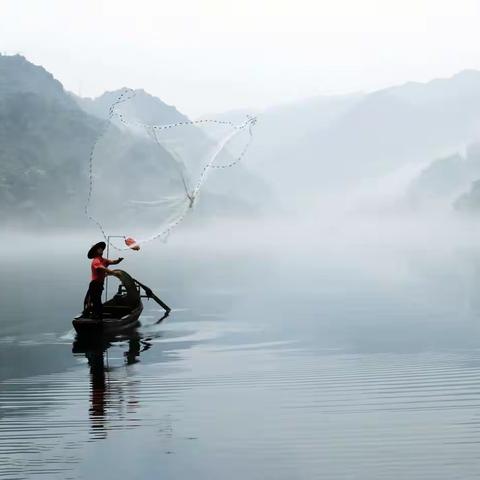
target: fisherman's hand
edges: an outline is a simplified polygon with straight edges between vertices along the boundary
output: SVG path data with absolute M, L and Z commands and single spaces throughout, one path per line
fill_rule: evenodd
M 117 261 L 117 264 L 121 262 L 121 260 L 122 262 L 124 258 L 123 257 L 119 257 Z

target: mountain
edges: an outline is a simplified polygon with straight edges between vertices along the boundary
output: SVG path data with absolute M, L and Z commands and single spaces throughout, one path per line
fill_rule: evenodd
M 459 196 L 453 204 L 454 209 L 458 212 L 466 214 L 478 214 L 480 211 L 480 180 L 477 180 L 472 183 L 471 187 L 468 191 L 463 194 Z
M 222 120 L 229 120 L 239 123 L 244 122 L 247 114 L 257 115 L 257 123 L 255 127 L 253 140 L 245 159 L 245 164 L 253 173 L 262 178 L 271 190 L 271 195 L 282 212 L 294 208 L 304 201 L 306 190 L 313 180 L 313 171 L 310 166 L 298 152 L 309 148 L 304 142 L 304 138 L 307 134 L 323 129 L 340 118 L 362 98 L 361 93 L 334 97 L 323 96 L 302 101 L 274 106 L 263 111 L 248 111 L 244 110 L 228 112 L 214 116 Z
M 342 96 L 324 96 L 273 107 L 259 113 L 252 144 L 244 160 L 231 169 L 212 171 L 203 190 L 199 214 L 251 214 L 276 203 L 278 197 L 287 206 L 317 205 L 330 194 L 348 198 L 355 189 L 367 191 L 370 185 L 381 185 L 384 191 L 394 185 L 395 174 L 412 165 L 415 173 L 422 169 L 408 189 L 409 200 L 414 205 L 442 202 L 449 204 L 469 189 L 472 182 L 480 178 L 478 148 L 475 144 L 480 118 L 480 71 L 463 71 L 451 78 L 422 83 L 410 83 L 365 94 L 360 93 Z M 60 82 L 44 69 L 18 56 L 0 56 L 0 220 L 31 225 L 79 224 L 85 220 L 83 210 L 89 183 L 88 160 L 92 147 L 103 128 L 112 100 L 118 97 L 119 91 L 107 92 L 96 99 L 83 99 L 66 92 Z M 94 173 L 96 185 L 102 186 L 96 199 L 104 215 L 117 219 L 123 215 L 126 199 L 144 202 L 148 194 L 153 198 L 182 191 L 181 169 L 198 169 L 209 150 L 214 148 L 219 137 L 202 123 L 187 128 L 164 130 L 170 136 L 155 145 L 150 129 L 114 121 L 109 127 L 95 151 Z M 121 105 L 123 116 L 149 124 L 160 125 L 190 121 L 185 114 L 139 88 L 132 100 Z M 239 123 L 245 119 L 245 111 L 237 111 L 214 117 Z M 226 149 L 221 163 L 228 164 L 234 157 Z M 425 159 L 437 159 L 425 168 Z M 464 156 L 457 153 L 465 150 L 465 145 L 471 145 Z M 132 187 L 142 195 L 133 195 Z
M 267 209 L 275 202 L 268 184 L 245 165 L 245 161 L 239 163 L 233 169 L 219 169 L 209 174 L 208 182 L 205 188 L 202 188 L 202 202 L 198 204 L 198 211 L 206 213 L 223 214 L 229 210 L 242 214 Z M 189 187 L 192 190 L 197 178 L 203 173 L 201 171 L 210 151 L 214 151 L 218 140 L 228 131 L 224 128 L 217 131 L 209 124 L 200 123 L 166 131 L 157 131 L 157 136 L 162 144 L 168 144 L 178 162 L 184 163 L 192 178 Z M 132 90 L 128 96 L 132 99 L 118 106 L 118 110 L 127 121 L 127 126 L 137 135 L 142 135 L 151 138 L 151 135 L 143 128 L 136 126 L 135 122 L 140 122 L 147 125 L 168 125 L 168 124 L 191 122 L 190 118 L 178 111 L 174 106 L 168 105 L 158 98 L 144 91 L 143 89 Z M 95 99 L 76 98 L 76 101 L 85 111 L 106 120 L 111 105 L 127 90 L 125 89 L 107 92 Z M 243 123 L 247 116 L 242 115 L 238 118 L 238 112 L 207 117 L 219 121 L 232 121 L 233 123 Z M 236 161 L 226 148 L 217 160 L 219 164 L 228 164 Z M 129 121 L 133 121 L 132 125 L 128 125 Z M 178 147 L 173 148 L 175 143 Z
M 100 119 L 83 111 L 58 81 L 43 68 L 32 64 L 23 57 L 17 56 L 0 56 L 1 88 L 0 93 L 0 219 L 5 223 L 29 226 L 71 226 L 85 222 L 83 207 L 87 197 L 89 180 L 88 161 L 92 148 L 104 124 Z M 148 156 L 148 152 L 154 150 L 152 146 L 130 134 L 111 127 L 108 151 L 116 151 L 116 159 L 130 166 L 135 158 Z M 111 213 L 115 215 L 115 205 L 108 200 L 117 196 L 122 184 L 111 171 L 103 173 L 100 167 L 95 172 L 99 184 L 107 174 L 112 186 L 108 189 L 102 189 L 104 196 L 97 201 L 111 206 Z M 166 152 L 159 152 L 155 149 L 155 156 L 161 156 L 164 169 L 156 186 L 166 188 L 173 177 L 173 167 L 176 161 Z
M 85 194 L 85 173 L 82 169 L 101 122 L 84 113 L 65 91 L 60 83 L 41 67 L 31 64 L 23 57 L 17 56 L 0 56 L 0 218 L 4 224 L 9 221 L 19 224 L 42 224 L 53 220 L 56 214 L 69 221 L 75 215 L 74 210 L 69 208 L 67 204 L 77 204 L 81 196 Z
M 304 196 L 307 200 L 321 196 L 327 192 L 346 193 L 366 180 L 378 179 L 410 164 L 422 164 L 426 159 L 444 157 L 460 150 L 467 144 L 476 140 L 480 121 L 480 71 L 464 71 L 448 79 L 433 80 L 427 83 L 411 83 L 366 94 L 359 94 L 352 96 L 309 99 L 302 102 L 266 110 L 259 118 L 259 126 L 254 146 L 250 155 L 275 184 L 278 191 L 289 191 L 294 199 Z
M 407 199 L 411 206 L 417 208 L 439 207 L 444 208 L 449 208 L 455 199 L 469 189 L 472 182 L 480 177 L 480 144 L 475 143 L 467 147 L 465 154 L 458 153 L 435 160 L 422 170 L 418 176 L 411 183 L 407 192 Z
M 83 212 L 89 186 L 89 159 L 92 148 L 105 126 L 105 109 L 116 92 L 109 92 L 96 99 L 78 99 L 64 89 L 60 82 L 44 69 L 29 62 L 22 55 L 0 57 L 0 219 L 4 225 L 62 227 L 78 226 L 87 223 Z M 132 185 L 146 194 L 152 192 L 157 196 L 180 191 L 181 183 L 178 173 L 179 163 L 168 150 L 117 122 L 109 125 L 94 152 L 95 201 L 100 213 L 111 220 L 123 219 L 126 214 L 124 206 L 129 198 Z M 220 211 L 232 216 L 247 210 L 250 214 L 258 209 L 261 199 L 252 197 L 246 201 L 242 200 L 242 194 L 236 197 L 231 181 L 228 193 L 205 189 L 202 202 L 207 206 L 205 216 Z M 134 103 L 129 106 L 146 121 L 164 122 L 185 121 L 188 117 L 139 89 Z M 244 178 L 262 184 L 249 173 L 243 172 Z M 146 218 L 153 222 L 159 219 L 152 214 Z M 256 190 L 261 194 L 263 187 Z
M 9 56 L 0 54 L 0 98 L 5 98 L 21 94 L 36 95 L 42 97 L 45 102 L 55 103 L 68 109 L 75 110 L 75 101 L 65 91 L 61 83 L 53 77 L 53 75 L 40 66 L 33 65 L 22 56 L 18 55 Z
M 132 90 L 132 100 L 122 106 L 122 111 L 127 117 L 139 119 L 146 124 L 166 124 L 189 121 L 188 117 L 179 112 L 174 106 L 168 105 L 159 99 L 141 89 Z M 125 88 L 119 90 L 106 92 L 97 98 L 89 98 L 73 97 L 82 109 L 91 114 L 103 119 L 108 118 L 108 113 L 111 106 L 119 97 L 120 93 L 126 90 Z
M 469 165 L 468 174 L 462 183 L 463 188 L 461 193 L 457 191 L 456 198 L 452 200 L 451 204 L 457 212 L 478 214 L 480 211 L 480 144 L 476 144 L 468 148 L 466 162 Z

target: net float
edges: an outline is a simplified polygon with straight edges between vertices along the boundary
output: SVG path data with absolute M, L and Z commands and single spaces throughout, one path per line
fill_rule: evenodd
M 125 243 L 129 248 L 133 250 L 138 251 L 140 250 L 140 245 L 137 244 L 136 240 L 131 237 L 127 237 L 126 239 L 125 237 Z

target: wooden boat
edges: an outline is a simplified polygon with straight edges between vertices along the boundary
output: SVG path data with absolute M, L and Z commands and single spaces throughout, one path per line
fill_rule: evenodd
M 105 333 L 105 334 L 118 333 L 129 330 L 139 325 L 139 317 L 143 310 L 142 298 L 152 298 L 164 308 L 168 313 L 171 309 L 157 297 L 153 293 L 150 289 L 133 278 L 126 272 L 121 270 L 117 270 L 120 283 L 117 293 L 103 304 L 103 319 L 98 319 L 92 318 L 82 313 L 73 319 L 72 323 L 77 333 L 82 335 Z M 144 290 L 145 294 L 143 296 L 140 289 Z

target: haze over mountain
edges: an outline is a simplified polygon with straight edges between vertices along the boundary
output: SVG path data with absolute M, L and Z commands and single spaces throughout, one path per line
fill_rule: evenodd
M 202 193 L 202 197 L 207 197 L 207 202 L 203 201 L 198 205 L 200 210 L 222 212 L 227 215 L 229 208 L 236 213 L 260 210 L 272 201 L 270 189 L 264 181 L 251 173 L 245 162 L 241 162 L 231 171 L 216 170 L 214 175 L 209 176 L 207 188 Z M 141 122 L 146 125 L 163 125 L 190 122 L 189 118 L 174 107 L 166 104 L 158 98 L 153 96 L 141 89 L 137 89 L 130 92 L 131 100 L 121 104 L 118 108 L 127 121 Z M 207 150 L 214 149 L 216 144 L 214 136 L 210 137 L 211 131 L 199 124 L 188 127 L 184 127 L 170 132 L 164 140 L 171 144 L 174 138 L 182 144 L 180 149 L 184 151 L 177 159 L 188 164 L 189 160 L 191 164 L 186 166 L 198 176 L 201 172 L 197 170 L 196 166 L 203 166 L 198 161 Z M 75 97 L 79 105 L 86 111 L 104 120 L 108 117 L 108 112 L 111 106 L 126 89 L 106 92 L 96 99 L 87 99 Z M 223 118 L 219 116 L 214 117 L 215 120 L 227 120 L 239 124 L 245 122 L 245 116 L 238 118 L 233 115 L 228 115 Z M 236 160 L 225 151 L 224 157 L 220 158 L 217 162 L 227 164 Z M 134 133 L 152 137 L 144 128 L 133 128 Z M 208 201 L 210 195 L 212 202 Z
M 101 122 L 82 111 L 65 91 L 60 83 L 41 67 L 33 65 L 21 56 L 0 56 L 0 215 L 3 222 L 8 220 L 20 223 L 43 224 L 56 215 L 72 220 L 79 210 L 75 208 L 86 191 L 86 178 L 84 164 Z
M 83 224 L 86 220 L 83 211 L 88 189 L 88 159 L 93 145 L 104 124 L 105 114 L 118 92 L 108 92 L 96 99 L 80 99 L 65 91 L 61 83 L 42 67 L 34 65 L 21 56 L 0 56 L 0 220 L 19 225 L 41 225 L 59 227 Z M 113 126 L 109 132 L 108 145 L 104 145 L 107 161 L 102 165 L 96 165 L 96 182 L 105 185 L 101 201 L 109 215 L 123 215 L 116 203 L 123 198 L 132 182 L 142 183 L 146 191 L 170 192 L 179 184 L 177 160 L 166 150 L 133 132 Z M 222 188 L 215 188 L 215 182 L 203 192 L 201 211 L 205 217 L 220 212 L 225 215 L 235 215 L 257 211 L 264 200 L 266 187 L 241 165 L 234 174 L 223 176 Z M 137 90 L 134 101 L 129 104 L 131 113 L 147 122 L 166 123 L 188 120 L 186 116 L 142 90 Z M 251 188 L 239 189 L 237 182 L 246 182 Z M 123 167 L 123 176 L 116 176 L 117 166 Z
M 303 198 L 307 201 L 332 192 L 346 192 L 356 188 L 364 182 L 378 182 L 383 177 L 413 165 L 422 166 L 435 159 L 456 153 L 478 138 L 480 123 L 480 71 L 464 71 L 450 78 L 437 80 L 426 83 L 411 83 L 366 94 L 311 99 L 266 110 L 260 117 L 254 145 L 250 153 L 252 164 L 258 165 L 262 172 L 268 175 L 279 191 L 289 190 L 293 199 L 298 200 Z
M 141 89 L 134 90 L 135 95 L 132 101 L 122 106 L 122 110 L 128 117 L 140 119 L 147 124 L 165 124 L 188 121 L 188 117 L 179 112 L 174 106 L 168 105 L 158 98 L 153 96 Z M 74 97 L 83 110 L 102 119 L 108 118 L 109 110 L 111 106 L 118 98 L 121 92 L 120 90 L 106 92 L 97 98 L 84 98 L 76 96 Z
M 466 148 L 465 154 L 460 152 L 452 155 L 434 160 L 426 167 L 419 174 L 411 183 L 407 192 L 407 198 L 409 203 L 413 208 L 420 209 L 442 208 L 448 211 L 460 195 L 464 194 L 470 188 L 472 183 L 480 178 L 480 144 L 474 143 Z
M 404 177 L 399 198 L 404 194 L 414 209 L 430 203 L 450 208 L 458 197 L 467 192 L 480 175 L 476 145 L 480 124 L 480 72 L 468 70 L 447 79 L 435 80 L 424 84 L 411 83 L 370 93 L 305 99 L 299 102 L 275 106 L 260 113 L 253 140 L 246 159 L 232 171 L 218 171 L 210 178 L 198 208 L 204 214 L 238 215 L 258 211 L 266 204 L 272 205 L 271 187 L 285 206 L 319 205 L 326 198 L 355 198 L 355 190 L 388 192 L 400 187 L 395 178 Z M 0 215 L 3 221 L 55 225 L 79 224 L 85 221 L 82 208 L 88 191 L 88 156 L 113 101 L 118 97 L 119 91 L 106 92 L 96 99 L 80 98 L 64 90 L 60 82 L 44 69 L 18 56 L 0 56 Z M 112 205 L 110 215 L 122 215 L 115 207 L 131 184 L 141 185 L 146 191 L 167 193 L 179 187 L 178 162 L 170 152 L 148 141 L 148 131 L 138 132 L 116 124 L 109 134 L 109 143 L 104 148 L 104 166 L 97 166 L 96 177 L 112 186 L 105 193 L 105 206 Z M 122 112 L 127 116 L 149 124 L 164 124 L 189 121 L 187 116 L 139 88 L 131 102 L 122 105 Z M 197 148 L 213 141 L 199 129 L 193 129 L 185 138 L 185 146 L 193 157 Z M 240 123 L 245 120 L 246 111 L 237 111 L 215 116 Z M 123 176 L 114 177 L 116 166 L 123 168 Z

